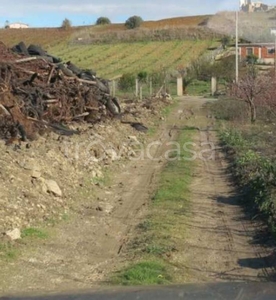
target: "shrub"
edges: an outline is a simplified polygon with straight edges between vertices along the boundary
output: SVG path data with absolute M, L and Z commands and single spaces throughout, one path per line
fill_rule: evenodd
M 111 22 L 109 18 L 105 17 L 99 17 L 96 22 L 96 25 L 102 25 L 111 24 Z
M 257 63 L 258 59 L 258 57 L 256 55 L 252 54 L 251 55 L 247 55 L 246 60 L 247 63 L 253 65 Z
M 140 83 L 145 83 L 147 80 L 148 75 L 146 71 L 142 71 L 138 73 L 137 76 L 138 79 Z
M 139 16 L 133 16 L 131 17 L 125 22 L 125 26 L 129 29 L 133 29 L 139 27 L 140 27 L 141 23 L 142 25 L 143 19 Z
M 222 99 L 217 101 L 212 104 L 211 109 L 212 113 L 216 116 L 217 119 L 230 121 L 234 121 L 245 122 L 248 118 L 248 114 L 245 103 L 239 100 Z
M 71 22 L 69 19 L 65 18 L 62 23 L 61 28 L 66 30 L 72 27 L 72 23 Z
M 135 75 L 131 73 L 126 73 L 128 74 L 123 74 L 123 75 L 120 79 L 118 85 L 119 85 L 119 89 L 124 90 L 130 90 L 130 89 L 135 87 L 135 79 L 136 79 Z
M 230 37 L 226 36 L 224 36 L 221 40 L 221 42 L 223 49 L 226 49 L 230 42 Z

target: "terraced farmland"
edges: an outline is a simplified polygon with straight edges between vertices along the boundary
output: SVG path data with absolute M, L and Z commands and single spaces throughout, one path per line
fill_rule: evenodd
M 188 65 L 190 61 L 198 57 L 205 52 L 207 48 L 217 45 L 215 38 L 207 35 L 203 35 L 206 40 L 200 39 L 197 31 L 200 31 L 201 39 L 204 32 L 205 24 L 211 16 L 193 16 L 191 17 L 184 17 L 167 19 L 156 21 L 145 21 L 137 32 L 145 30 L 169 29 L 172 36 L 169 40 L 164 39 L 162 40 L 155 39 L 149 35 L 146 39 L 133 39 L 137 42 L 123 42 L 121 38 L 125 35 L 131 34 L 132 31 L 128 31 L 123 24 L 113 24 L 105 26 L 91 26 L 73 27 L 68 30 L 63 30 L 60 28 L 33 28 L 16 30 L 12 29 L 0 29 L 0 41 L 4 42 L 7 46 L 13 46 L 23 40 L 27 45 L 32 44 L 37 44 L 48 50 L 48 52 L 61 58 L 65 61 L 69 60 L 82 68 L 94 69 L 101 77 L 111 78 L 126 73 L 144 71 L 158 71 L 162 69 L 173 69 L 182 68 Z M 118 39 L 108 43 L 99 42 L 99 44 L 89 40 L 90 35 L 96 35 L 101 36 L 113 32 L 118 33 Z M 174 34 L 173 30 L 182 30 L 193 35 L 188 38 L 173 38 Z M 77 43 L 80 37 L 87 42 L 85 46 Z
M 214 45 L 217 41 L 207 40 L 188 41 L 180 40 L 161 42 L 158 41 L 150 42 L 120 43 L 115 44 L 83 45 L 79 45 L 71 46 L 64 44 L 57 45 L 49 48 L 49 52 L 60 57 L 65 61 L 70 61 L 76 64 L 82 68 L 90 68 L 96 70 L 99 76 L 110 78 L 114 77 L 118 75 L 130 72 L 138 72 L 143 70 L 148 72 L 160 70 L 164 68 L 169 69 L 175 69 L 184 67 L 188 65 L 190 61 L 200 56 L 210 47 Z

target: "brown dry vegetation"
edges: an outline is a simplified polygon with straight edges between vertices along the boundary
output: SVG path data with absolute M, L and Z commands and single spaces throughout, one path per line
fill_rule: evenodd
M 123 24 L 109 24 L 111 25 L 97 26 L 87 26 L 73 27 L 66 30 L 59 28 L 39 28 L 19 29 L 21 30 L 13 29 L 0 29 L 0 40 L 8 46 L 12 46 L 18 42 L 23 41 L 27 44 L 31 43 L 38 44 L 42 46 L 47 48 L 55 45 L 60 43 L 69 42 L 73 38 L 79 36 L 79 34 L 88 31 L 92 33 L 126 32 L 127 30 Z M 142 23 L 141 29 L 164 29 L 189 26 L 197 26 L 206 21 L 210 16 L 194 16 L 190 17 L 183 17 L 159 20 L 160 21 L 146 21 Z
M 23 40 L 26 44 L 34 43 L 32 44 L 38 44 L 45 47 L 69 40 L 72 33 L 78 31 L 80 28 L 73 28 L 65 30 L 58 28 L 31 28 L 27 29 L 0 29 L 0 41 L 1 41 L 8 46 L 13 46 Z

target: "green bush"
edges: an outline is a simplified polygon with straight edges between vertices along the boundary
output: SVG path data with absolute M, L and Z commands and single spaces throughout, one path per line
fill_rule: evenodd
M 130 29 L 134 29 L 135 28 L 140 27 L 141 23 L 142 25 L 143 19 L 139 16 L 133 16 L 129 18 L 125 23 L 126 28 Z
M 96 25 L 104 25 L 111 24 L 111 22 L 109 18 L 105 17 L 99 17 L 96 22 Z
M 119 88 L 120 89 L 126 91 L 130 91 L 128 90 L 133 89 L 135 88 L 135 84 L 136 76 L 134 74 L 130 73 L 125 73 L 127 74 L 123 74 L 123 75 L 120 79 L 118 84 Z
M 144 83 L 146 82 L 148 77 L 148 73 L 146 71 L 142 71 L 138 73 L 137 76 L 138 79 L 140 83 Z
M 246 121 L 248 118 L 247 110 L 246 105 L 245 103 L 239 100 L 221 99 L 212 104 L 211 109 L 212 113 L 214 114 L 217 119 L 231 121 Z
M 221 142 L 226 146 L 226 149 L 234 150 L 233 159 L 232 170 L 237 181 L 241 187 L 245 189 L 247 197 L 244 198 L 252 208 L 257 209 L 264 217 L 269 225 L 272 232 L 274 235 L 276 232 L 276 211 L 275 207 L 276 203 L 276 190 L 275 186 L 276 176 L 276 164 L 273 160 L 261 155 L 252 149 L 251 143 L 243 138 L 242 134 L 236 130 L 230 129 L 220 133 Z
M 253 65 L 255 65 L 257 63 L 258 59 L 258 57 L 256 55 L 252 54 L 251 55 L 247 55 L 246 60 L 247 63 Z

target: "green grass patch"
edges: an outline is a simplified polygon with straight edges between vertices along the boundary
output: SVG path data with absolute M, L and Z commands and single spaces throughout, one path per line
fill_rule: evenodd
M 110 174 L 108 170 L 103 170 L 105 171 L 101 171 L 103 172 L 103 176 L 101 177 L 95 177 L 91 179 L 91 183 L 97 185 L 104 186 L 108 186 L 111 182 L 111 178 Z
M 194 164 L 190 159 L 189 153 L 181 152 L 180 156 L 176 159 L 169 162 L 160 176 L 159 187 L 152 199 L 149 209 L 149 216 L 137 226 L 136 231 L 135 238 L 128 243 L 126 250 L 130 257 L 136 256 L 136 262 L 132 262 L 130 266 L 118 273 L 116 280 L 112 280 L 113 283 L 127 285 L 145 285 L 164 284 L 181 282 L 180 276 L 184 276 L 185 269 L 180 266 L 176 273 L 171 271 L 176 268 L 175 264 L 171 261 L 171 257 L 177 252 L 185 249 L 186 223 L 188 217 L 190 192 L 189 187 L 192 180 L 192 172 Z M 178 141 L 182 148 L 185 143 L 191 142 L 194 131 L 181 131 Z
M 172 111 L 177 105 L 179 101 L 177 98 L 174 98 L 172 103 L 164 108 L 161 113 L 163 117 L 166 117 L 170 115 Z
M 192 95 L 199 95 L 203 96 L 210 95 L 211 93 L 211 86 L 210 82 L 203 81 L 197 80 L 195 80 L 187 86 L 186 89 L 187 94 Z
M 48 233 L 44 230 L 37 228 L 29 227 L 31 228 L 26 228 L 22 230 L 22 235 L 21 233 L 22 238 L 30 238 L 47 239 L 48 237 Z
M 167 271 L 167 267 L 162 262 L 156 261 L 145 261 L 133 265 L 118 273 L 118 275 L 114 277 L 112 281 L 116 284 L 129 285 L 141 285 L 145 286 L 148 285 L 152 285 L 169 284 L 171 281 L 171 277 Z
M 16 259 L 18 254 L 16 249 L 15 246 L 8 242 L 9 243 L 0 243 L 0 260 L 8 261 Z

